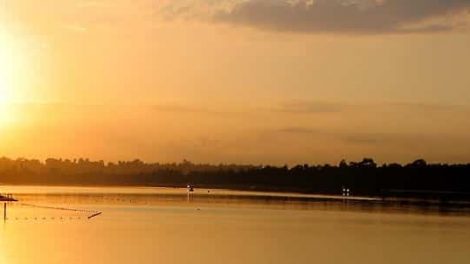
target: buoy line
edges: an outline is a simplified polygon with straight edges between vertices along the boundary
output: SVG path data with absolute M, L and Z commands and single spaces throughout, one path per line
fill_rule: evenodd
M 59 210 L 68 211 L 81 212 L 90 214 L 88 217 L 88 219 L 101 215 L 103 213 L 100 211 L 95 210 L 79 209 L 74 208 L 58 207 L 50 206 L 38 205 L 27 203 L 20 203 L 21 205 L 26 206 L 37 208 L 48 209 Z

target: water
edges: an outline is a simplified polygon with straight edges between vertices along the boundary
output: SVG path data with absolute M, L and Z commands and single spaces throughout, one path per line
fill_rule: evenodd
M 0 223 L 0 264 L 101 263 L 285 263 L 470 263 L 470 215 L 466 209 L 450 210 L 435 207 L 421 208 L 378 204 L 374 201 L 355 201 L 331 200 L 324 197 L 285 196 L 216 190 L 199 190 L 187 201 L 186 191 L 178 189 L 139 188 L 21 187 L 3 186 L 0 192 L 13 192 L 20 202 L 8 205 L 8 220 Z M 87 219 L 95 211 L 103 212 L 99 216 Z

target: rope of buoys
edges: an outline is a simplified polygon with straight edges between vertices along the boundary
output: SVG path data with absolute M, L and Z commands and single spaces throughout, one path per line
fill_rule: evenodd
M 102 214 L 102 212 L 100 211 L 95 210 L 79 209 L 74 208 L 58 207 L 50 206 L 38 205 L 27 203 L 20 203 L 21 205 L 26 206 L 37 208 L 47 209 L 58 210 L 68 211 L 81 212 L 90 214 L 92 214 L 88 216 L 88 219 L 90 219 L 97 216 Z
M 17 217 L 19 216 L 15 217 L 8 218 L 5 220 L 10 220 L 23 221 L 21 220 L 28 221 L 35 221 L 44 220 L 42 221 L 51 220 L 58 220 L 63 221 L 68 219 L 69 220 L 75 220 L 75 219 L 79 220 L 83 218 L 79 216 L 77 217 L 26 217 Z M 90 219 L 90 217 L 87 217 L 87 219 Z

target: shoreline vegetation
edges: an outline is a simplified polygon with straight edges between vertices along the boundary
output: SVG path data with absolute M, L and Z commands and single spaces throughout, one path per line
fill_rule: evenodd
M 349 190 L 349 196 L 377 197 L 383 199 L 412 199 L 450 204 L 458 202 L 470 202 L 470 164 L 429 164 L 422 159 L 403 165 L 397 163 L 377 165 L 373 159 L 366 158 L 358 162 L 347 162 L 343 160 L 337 165 L 298 165 L 290 167 L 286 166 L 219 164 L 221 165 L 197 164 L 184 160 L 179 163 L 146 163 L 139 160 L 114 162 L 92 161 L 85 159 L 74 160 L 49 158 L 43 162 L 33 159 L 11 159 L 3 157 L 0 161 L 0 185 L 57 185 L 80 186 L 141 186 L 164 187 L 186 187 L 187 183 L 197 188 L 226 189 L 248 191 L 287 192 L 308 194 L 343 195 L 345 189 Z

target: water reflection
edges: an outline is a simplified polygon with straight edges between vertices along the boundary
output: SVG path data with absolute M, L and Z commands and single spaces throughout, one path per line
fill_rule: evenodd
M 98 205 L 102 204 L 113 205 L 143 206 L 160 205 L 196 206 L 201 205 L 259 208 L 309 210 L 337 210 L 394 213 L 456 215 L 470 216 L 470 204 L 444 204 L 414 200 L 386 200 L 362 197 L 351 197 L 347 199 L 337 196 L 289 194 L 251 192 L 241 191 L 198 189 L 189 196 L 186 189 L 170 188 L 130 188 L 68 187 L 45 187 L 23 186 L 2 186 L 0 191 L 7 190 L 14 193 L 15 197 L 20 200 L 19 204 L 55 204 Z
M 12 187 L 8 191 L 13 192 L 20 202 L 9 205 L 9 220 L 0 224 L 0 263 L 16 264 L 77 263 L 302 263 L 470 263 L 470 218 L 465 208 L 442 210 L 434 205 L 426 207 L 407 204 L 384 203 L 376 200 L 346 201 L 318 197 L 265 195 L 215 190 L 197 190 L 190 203 L 184 190 L 143 188 L 92 188 L 42 187 L 35 194 L 34 187 Z M 89 211 L 102 211 L 102 215 L 92 219 L 87 218 Z M 51 207 L 75 209 L 71 210 L 56 210 Z

